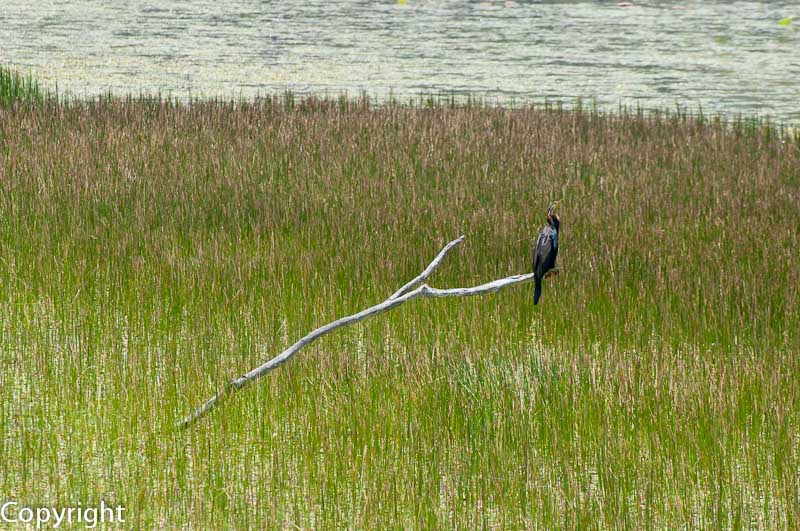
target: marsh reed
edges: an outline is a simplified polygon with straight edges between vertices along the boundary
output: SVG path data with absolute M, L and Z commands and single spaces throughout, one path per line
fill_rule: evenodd
M 112 501 L 127 506 L 128 528 L 247 529 L 792 529 L 800 525 L 799 445 L 800 139 L 772 123 L 662 113 L 571 111 L 559 108 L 507 109 L 473 105 L 371 105 L 367 99 L 300 99 L 289 95 L 252 102 L 177 102 L 146 97 L 0 106 L 0 498 L 42 505 Z M 175 423 L 226 381 L 256 366 L 319 325 L 378 302 L 419 272 L 444 243 L 464 233 L 469 238 L 430 279 L 433 285 L 467 285 L 529 270 L 531 245 L 550 199 L 562 197 L 561 276 L 547 284 L 541 305 L 532 306 L 533 287 L 473 300 L 422 301 L 327 337 L 187 432 L 175 431 Z

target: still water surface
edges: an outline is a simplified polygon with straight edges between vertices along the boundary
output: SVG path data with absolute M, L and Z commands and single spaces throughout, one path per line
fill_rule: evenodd
M 800 123 L 800 4 L 796 1 L 733 2 L 711 1 L 641 1 L 623 8 L 614 1 L 535 2 L 416 0 L 373 2 L 362 1 L 176 0 L 128 0 L 18 1 L 0 0 L 0 63 L 34 73 L 49 86 L 83 97 L 110 91 L 119 94 L 143 92 L 169 94 L 182 98 L 197 96 L 250 97 L 287 90 L 328 95 L 366 93 L 380 100 L 392 95 L 404 100 L 422 93 L 475 94 L 493 103 L 574 102 L 576 97 L 593 99 L 603 108 L 637 104 L 647 108 L 675 108 L 676 104 L 696 112 L 770 116 L 782 122 Z M 791 15 L 797 18 L 787 26 L 777 23 Z

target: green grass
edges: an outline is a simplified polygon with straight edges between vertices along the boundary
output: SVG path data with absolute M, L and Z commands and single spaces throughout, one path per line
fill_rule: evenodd
M 367 101 L 272 99 L 253 104 L 105 98 L 101 101 L 9 106 L 0 118 L 0 496 L 33 505 L 122 503 L 131 529 L 793 529 L 800 525 L 800 336 L 800 140 L 767 123 L 744 120 L 729 122 L 681 115 L 447 106 L 371 108 Z M 430 280 L 437 287 L 464 286 L 530 270 L 530 250 L 549 200 L 563 195 L 560 276 L 546 283 L 541 305 L 532 305 L 533 285 L 475 299 L 421 300 L 326 337 L 186 431 L 174 430 L 176 423 L 231 378 L 253 368 L 321 324 L 381 301 L 422 269 L 446 242 L 464 233 L 467 238 Z
M 17 102 L 41 102 L 44 98 L 44 94 L 40 88 L 37 80 L 30 75 L 26 77 L 11 69 L 0 65 L 0 108 L 9 106 Z

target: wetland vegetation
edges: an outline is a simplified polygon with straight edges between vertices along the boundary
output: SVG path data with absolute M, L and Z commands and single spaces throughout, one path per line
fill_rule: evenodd
M 371 105 L 366 99 L 296 99 L 286 96 L 250 102 L 174 102 L 143 97 L 64 102 L 48 98 L 0 105 L 0 498 L 34 504 L 123 503 L 129 527 L 212 529 L 788 529 L 800 526 L 800 338 L 798 332 L 800 293 L 800 137 L 770 123 L 621 110 L 617 115 L 552 107 L 508 109 L 474 105 Z M 559 277 L 547 282 L 544 301 L 534 308 L 532 283 L 488 298 L 414 301 L 390 313 L 326 337 L 186 431 L 175 430 L 176 423 L 232 377 L 255 367 L 315 327 L 383 300 L 423 268 L 447 240 L 468 236 L 429 280 L 434 287 L 463 286 L 531 270 L 531 248 L 549 200 L 563 196 Z

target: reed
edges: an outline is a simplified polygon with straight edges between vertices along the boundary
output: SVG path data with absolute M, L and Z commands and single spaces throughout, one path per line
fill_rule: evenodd
M 556 107 L 505 109 L 476 104 L 374 105 L 367 99 L 305 99 L 288 95 L 251 102 L 178 102 L 142 97 L 6 106 L 0 112 L 0 498 L 41 505 L 111 502 L 125 504 L 129 528 L 266 529 L 790 529 L 799 526 L 800 318 L 800 139 L 775 124 L 668 113 L 571 111 Z M 188 431 L 175 431 L 174 425 L 226 381 L 256 366 L 319 325 L 381 301 L 423 268 L 444 243 L 464 233 L 468 238 L 430 280 L 436 286 L 468 285 L 530 270 L 531 247 L 550 199 L 562 197 L 561 276 L 547 282 L 541 304 L 532 306 L 532 287 L 472 300 L 420 301 L 323 339 Z
M 0 65 L 0 107 L 5 107 L 19 101 L 28 102 L 41 102 L 44 97 L 44 93 L 40 88 L 37 80 L 31 75 L 26 77 L 14 70 Z

